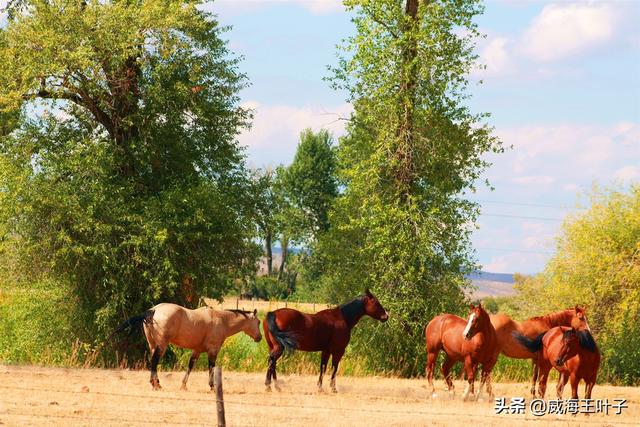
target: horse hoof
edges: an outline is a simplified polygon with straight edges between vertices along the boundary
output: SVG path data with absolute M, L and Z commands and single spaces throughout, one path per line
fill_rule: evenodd
M 180 389 L 182 391 L 187 391 L 187 386 L 183 384 Z
M 265 389 L 266 392 L 271 392 L 272 390 L 271 386 L 266 386 Z
M 336 388 L 332 388 L 332 393 L 336 394 L 337 393 L 337 389 Z

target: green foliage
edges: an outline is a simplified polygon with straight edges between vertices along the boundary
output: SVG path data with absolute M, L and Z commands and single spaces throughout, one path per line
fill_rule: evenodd
M 640 380 L 640 343 L 637 332 L 640 328 L 640 186 L 634 185 L 627 192 L 594 190 L 591 197 L 592 205 L 588 211 L 571 217 L 564 223 L 557 244 L 557 252 L 541 274 L 517 282 L 518 296 L 514 299 L 524 316 L 562 309 L 578 304 L 588 304 L 587 314 L 590 326 L 603 353 L 603 375 L 610 381 L 621 381 L 627 384 L 637 384 Z
M 280 280 L 274 276 L 257 276 L 250 284 L 249 292 L 252 297 L 264 300 L 279 300 L 286 299 L 292 292 L 287 283 Z
M 75 335 L 74 321 L 70 316 L 68 305 L 73 300 L 73 296 L 66 290 L 49 281 L 44 281 L 28 286 L 7 283 L 3 281 L 0 291 L 0 354 L 0 363 L 13 364 L 24 363 L 56 365 L 61 366 L 72 366 L 77 365 L 78 359 L 72 359 L 72 347 L 76 340 Z
M 251 113 L 239 107 L 238 91 L 247 85 L 222 37 L 223 30 L 211 16 L 197 8 L 199 1 L 80 2 L 68 0 L 40 1 L 27 1 L 0 32 L 0 110 L 4 110 L 1 129 L 6 127 L 5 115 L 15 118 L 20 109 L 19 123 L 0 135 L 0 218 L 2 237 L 14 239 L 26 273 L 48 274 L 56 284 L 70 288 L 92 329 L 85 338 L 93 340 L 96 332 L 105 333 L 117 322 L 162 300 L 194 306 L 200 294 L 218 298 L 232 287 L 233 279 L 253 271 L 258 251 L 254 242 L 253 202 L 242 153 L 234 138 L 248 122 Z
M 440 2 L 408 1 L 405 8 L 401 2 L 353 0 L 345 3 L 355 14 L 356 35 L 346 40 L 342 49 L 344 53 L 331 81 L 335 87 L 349 90 L 355 110 L 338 148 L 338 173 L 345 190 L 337 199 L 329 216 L 331 228 L 319 241 L 315 257 L 325 275 L 331 302 L 342 302 L 360 293 L 367 287 L 371 288 L 391 314 L 390 321 L 381 326 L 370 321 L 354 330 L 354 347 L 367 356 L 367 363 L 375 370 L 393 369 L 406 376 L 424 372 L 424 328 L 430 318 L 442 312 L 465 314 L 463 289 L 468 285 L 463 275 L 475 267 L 469 241 L 470 227 L 477 215 L 477 206 L 463 198 L 488 164 L 480 156 L 487 151 L 501 152 L 500 142 L 491 135 L 491 129 L 483 123 L 485 115 L 472 114 L 467 107 L 466 74 L 474 68 L 473 39 L 479 35 L 472 18 L 483 10 L 478 1 Z
M 282 221 L 286 226 L 293 241 L 297 242 L 312 243 L 320 233 L 326 232 L 329 228 L 328 212 L 338 192 L 335 174 L 336 162 L 331 135 L 325 129 L 313 134 L 312 129 L 305 129 L 300 136 L 300 141 L 293 162 L 286 168 L 281 169 L 280 181 L 287 208 L 282 212 L 283 216 Z

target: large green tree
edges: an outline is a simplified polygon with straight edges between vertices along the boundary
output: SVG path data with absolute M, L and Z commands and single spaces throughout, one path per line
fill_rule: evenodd
M 123 317 L 163 300 L 195 305 L 199 295 L 220 296 L 231 287 L 233 276 L 254 268 L 256 253 L 249 180 L 236 136 L 248 123 L 250 112 L 240 107 L 238 93 L 246 84 L 245 76 L 238 71 L 237 61 L 225 45 L 222 28 L 213 16 L 197 8 L 202 2 L 161 0 L 119 1 L 35 0 L 16 2 L 7 26 L 0 30 L 0 105 L 3 130 L 7 125 L 5 119 L 22 110 L 23 121 L 10 132 L 0 132 L 1 217 L 7 233 L 19 247 L 29 268 L 37 266 L 74 290 L 84 311 L 102 331 Z
M 482 5 L 476 0 L 448 1 L 346 0 L 345 4 L 355 15 L 356 35 L 347 39 L 341 48 L 343 53 L 331 79 L 334 86 L 349 91 L 354 112 L 339 146 L 339 174 L 345 189 L 329 218 L 332 227 L 320 246 L 329 280 L 328 295 L 337 302 L 371 287 L 392 314 L 389 324 L 359 329 L 356 343 L 376 368 L 396 370 L 405 374 L 420 373 L 424 365 L 424 326 L 433 315 L 443 312 L 462 312 L 466 282 L 463 274 L 475 267 L 468 237 L 477 214 L 477 206 L 464 198 L 465 193 L 472 190 L 488 164 L 482 158 L 483 153 L 501 151 L 500 142 L 491 135 L 491 129 L 484 123 L 485 115 L 471 113 L 468 107 L 467 75 L 475 66 L 474 39 L 479 35 L 473 18 L 482 11 Z

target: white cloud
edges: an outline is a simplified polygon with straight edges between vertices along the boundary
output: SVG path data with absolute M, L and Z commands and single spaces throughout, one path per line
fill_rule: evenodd
M 522 37 L 522 46 L 525 52 L 534 59 L 540 61 L 550 61 L 580 54 L 600 46 L 613 39 L 616 16 L 609 3 L 557 3 L 545 6 L 540 14 L 534 19 Z
M 482 270 L 495 273 L 512 273 L 517 272 L 527 274 L 529 274 L 541 271 L 549 255 L 530 253 L 523 253 L 513 252 L 508 254 L 492 256 L 488 263 L 487 263 L 482 266 Z
M 343 134 L 346 121 L 342 119 L 348 118 L 352 110 L 351 104 L 343 104 L 325 108 L 308 106 L 300 107 L 285 105 L 263 105 L 255 101 L 248 101 L 243 106 L 254 109 L 254 117 L 252 128 L 244 132 L 239 138 L 239 142 L 248 148 L 249 161 L 260 166 L 264 164 L 286 162 L 292 160 L 298 141 L 300 132 L 308 127 L 316 131 L 323 128 L 329 130 L 337 138 Z
M 498 129 L 497 133 L 506 145 L 513 145 L 513 149 L 500 156 L 501 169 L 492 169 L 495 175 L 491 182 L 498 184 L 495 179 L 523 184 L 547 184 L 558 183 L 565 189 L 588 185 L 594 180 L 609 182 L 616 177 L 616 172 L 628 164 L 629 159 L 640 159 L 640 146 L 639 142 L 640 125 L 626 122 L 610 126 L 571 124 L 522 126 Z
M 291 4 L 300 6 L 315 15 L 324 15 L 343 11 L 342 0 L 217 0 L 212 2 L 206 2 L 203 7 L 207 10 L 227 16 L 233 16 L 251 12 L 276 5 Z
M 523 176 L 512 178 L 512 182 L 519 184 L 530 185 L 549 185 L 555 182 L 555 178 L 553 176 L 545 175 L 530 175 L 528 176 Z
M 480 29 L 489 36 L 485 41 L 480 41 L 477 51 L 480 57 L 480 63 L 487 66 L 486 70 L 473 73 L 480 78 L 514 76 L 538 79 L 546 79 L 563 75 L 573 76 L 581 72 L 579 68 L 558 68 L 555 63 L 621 45 L 627 45 L 636 50 L 640 44 L 640 38 L 634 18 L 638 16 L 638 4 L 633 2 L 622 2 L 616 3 L 601 1 L 578 2 L 563 1 L 549 4 L 543 7 L 541 12 L 532 19 L 526 29 L 518 33 L 506 34 L 498 34 L 489 29 Z
M 640 168 L 636 166 L 632 166 L 628 165 L 630 166 L 625 166 L 617 170 L 614 175 L 617 180 L 625 181 L 640 180 Z
M 496 37 L 489 40 L 487 44 L 482 49 L 480 53 L 480 63 L 486 65 L 486 70 L 480 73 L 484 76 L 504 75 L 513 71 L 514 67 L 509 50 L 510 40 L 505 37 Z

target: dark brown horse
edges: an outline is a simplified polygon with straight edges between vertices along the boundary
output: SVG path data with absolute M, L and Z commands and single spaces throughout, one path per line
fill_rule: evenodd
M 267 390 L 271 390 L 271 379 L 275 380 L 275 387 L 279 391 L 276 372 L 276 363 L 285 350 L 291 351 L 298 350 L 310 352 L 321 351 L 320 375 L 318 382 L 318 389 L 322 392 L 322 383 L 330 355 L 332 359 L 331 390 L 336 393 L 335 378 L 339 363 L 349 342 L 352 329 L 365 314 L 377 320 L 384 322 L 388 319 L 389 315 L 374 295 L 367 290 L 365 294 L 336 308 L 324 310 L 314 314 L 308 314 L 292 309 L 284 308 L 267 313 L 263 328 L 265 337 L 269 347 L 269 362 L 265 383 Z
M 535 397 L 535 388 L 538 376 L 538 369 L 536 356 L 526 349 L 520 343 L 515 337 L 515 335 L 521 335 L 530 339 L 534 339 L 552 328 L 559 326 L 572 327 L 579 331 L 590 330 L 588 325 L 584 307 L 580 307 L 576 305 L 575 308 L 568 309 L 541 316 L 533 317 L 521 322 L 517 322 L 506 315 L 501 313 L 491 316 L 491 321 L 496 331 L 497 339 L 497 344 L 501 353 L 510 358 L 523 359 L 532 359 L 533 363 L 533 376 L 531 390 L 531 394 Z M 487 382 L 490 384 L 490 377 Z
M 440 315 L 431 320 L 425 329 L 427 356 L 427 378 L 432 390 L 432 396 L 436 396 L 433 380 L 433 371 L 440 350 L 444 350 L 446 357 L 442 367 L 442 374 L 446 382 L 448 391 L 453 392 L 454 387 L 450 373 L 451 368 L 457 361 L 464 360 L 464 368 L 468 383 L 463 396 L 464 401 L 468 399 L 469 393 L 473 395 L 475 375 L 478 365 L 482 363 L 482 378 L 478 395 L 478 399 L 482 392 L 482 386 L 486 382 L 489 395 L 493 396 L 490 384 L 487 380 L 497 360 L 499 350 L 496 345 L 497 340 L 495 331 L 488 314 L 481 305 L 475 306 L 472 303 L 468 321 L 452 314 L 446 314 Z
M 519 342 L 529 351 L 536 355 L 540 373 L 538 392 L 542 399 L 545 395 L 548 376 L 551 368 L 555 368 L 561 375 L 556 389 L 558 399 L 562 399 L 562 393 L 565 385 L 570 379 L 572 391 L 572 399 L 578 399 L 578 384 L 583 378 L 586 384 L 585 391 L 585 398 L 590 399 L 596 380 L 600 362 L 600 354 L 596 344 L 590 332 L 585 330 L 581 331 L 568 327 L 554 327 L 544 334 L 532 339 L 519 335 L 515 335 Z

